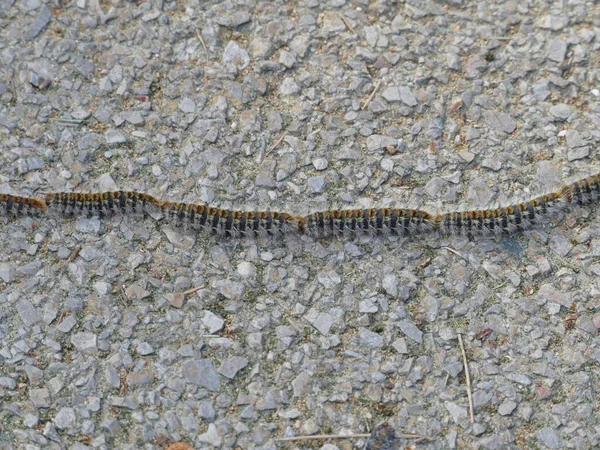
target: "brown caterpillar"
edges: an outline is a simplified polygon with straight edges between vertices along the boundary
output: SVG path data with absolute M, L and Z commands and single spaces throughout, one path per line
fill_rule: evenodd
M 0 194 L 0 214 L 5 215 L 10 217 L 40 214 L 45 214 L 47 211 L 46 203 L 42 200 L 20 196 L 15 196 L 7 194 Z
M 133 191 L 118 191 L 98 193 L 47 193 L 44 200 L 0 193 L 0 214 L 8 216 L 42 215 L 48 212 L 68 216 L 81 215 L 101 217 L 120 212 L 124 214 L 153 215 L 160 212 L 168 222 L 226 237 L 272 235 L 290 232 L 318 237 L 361 233 L 409 235 L 431 232 L 438 232 L 444 235 L 461 235 L 466 236 L 504 234 L 523 231 L 539 224 L 571 205 L 583 205 L 600 200 L 600 173 L 590 177 L 565 185 L 558 190 L 523 202 L 501 207 L 484 209 L 442 213 L 431 213 L 427 211 L 407 208 L 378 208 L 318 211 L 306 216 L 295 215 L 284 212 L 262 211 L 246 211 L 220 208 L 208 205 L 160 201 L 150 195 Z

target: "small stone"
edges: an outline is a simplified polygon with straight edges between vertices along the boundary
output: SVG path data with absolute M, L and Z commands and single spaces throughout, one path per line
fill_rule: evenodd
M 6 388 L 10 390 L 14 390 L 16 387 L 16 382 L 13 378 L 7 377 L 0 377 L 0 386 Z
M 212 361 L 205 359 L 196 360 L 188 361 L 183 364 L 183 374 L 188 381 L 189 382 L 199 386 L 204 387 L 212 391 L 219 391 L 220 387 L 220 381 L 219 376 L 213 365 Z
M 360 333 L 359 339 L 360 345 L 372 348 L 382 347 L 384 339 L 380 334 L 371 331 L 365 328 L 361 328 Z
M 304 397 L 310 394 L 312 387 L 312 383 L 311 385 L 312 378 L 309 374 L 305 372 L 301 372 L 291 383 L 293 388 L 294 396 L 299 397 Z
M 14 267 L 9 263 L 0 263 L 0 278 L 6 283 L 12 283 L 16 278 L 16 271 Z
M 128 300 L 135 301 L 139 301 L 146 298 L 152 294 L 150 292 L 144 289 L 138 284 L 134 283 L 126 288 L 125 293 Z
M 244 48 L 240 47 L 238 43 L 234 41 L 229 41 L 224 51 L 222 59 L 223 63 L 228 64 L 233 64 L 239 72 L 244 69 L 250 64 L 250 58 L 248 53 Z
M 572 107 L 563 103 L 560 103 L 555 105 L 550 108 L 550 112 L 556 119 L 563 120 L 567 120 L 571 114 L 572 112 Z
M 409 88 L 405 86 L 390 86 L 382 93 L 382 97 L 389 102 L 400 102 L 400 101 L 409 106 L 413 106 L 417 105 L 417 101 L 415 96 Z
M 196 110 L 196 105 L 194 101 L 188 97 L 186 97 L 181 100 L 179 104 L 179 108 L 182 112 L 187 113 L 194 113 Z
M 488 125 L 493 128 L 504 133 L 509 134 L 513 132 L 516 128 L 516 123 L 509 114 L 502 112 L 498 112 L 490 110 L 486 110 L 482 113 Z
M 198 435 L 196 439 L 200 441 L 211 445 L 215 447 L 220 447 L 222 443 L 222 439 L 215 425 L 212 423 L 208 425 L 208 429 L 205 433 Z
M 257 271 L 255 265 L 249 262 L 244 261 L 239 263 L 237 269 L 238 274 L 243 277 L 246 278 L 252 277 L 256 276 Z
M 566 56 L 567 48 L 567 42 L 563 40 L 559 39 L 553 39 L 548 45 L 546 53 L 547 58 L 555 62 L 559 63 L 563 62 Z
M 500 415 L 505 416 L 512 414 L 512 412 L 516 409 L 517 405 L 516 401 L 510 400 L 506 400 L 499 406 L 498 411 Z
M 584 145 L 583 139 L 581 135 L 578 131 L 573 129 L 570 129 L 566 131 L 565 136 L 567 142 L 567 146 L 570 148 L 580 147 Z
M 569 22 L 569 18 L 567 15 L 561 16 L 550 15 L 546 15 L 540 19 L 539 24 L 539 28 L 550 29 L 553 31 L 559 31 L 563 29 L 567 26 Z
M 25 326 L 29 327 L 40 321 L 41 317 L 36 308 L 28 299 L 24 298 L 17 302 L 16 307 L 18 313 Z
M 98 234 L 100 230 L 101 226 L 101 220 L 97 217 L 93 217 L 89 218 L 85 217 L 79 217 L 76 221 L 75 226 L 77 230 L 82 233 L 89 234 Z
M 69 333 L 77 323 L 75 318 L 71 315 L 68 315 L 59 325 L 58 323 L 57 329 L 63 333 Z
M 322 27 L 323 32 L 327 35 L 336 34 L 343 31 L 346 31 L 346 27 L 338 12 L 336 11 L 328 11 L 323 13 L 321 17 Z
M 46 388 L 31 388 L 29 391 L 29 395 L 31 400 L 36 408 L 49 408 L 51 405 L 50 391 Z
M 550 247 L 555 253 L 561 257 L 565 257 L 571 250 L 573 246 L 568 240 L 564 234 L 558 232 L 550 237 L 550 244 L 549 242 Z
M 394 298 L 398 296 L 398 291 L 399 281 L 396 275 L 392 274 L 388 274 L 383 277 L 382 282 L 382 286 L 385 291 L 389 296 Z
M 99 190 L 104 191 L 114 191 L 118 190 L 118 187 L 110 173 L 106 173 L 101 175 L 94 180 L 94 184 Z
M 71 338 L 71 342 L 76 349 L 82 352 L 87 353 L 91 353 L 97 351 L 97 338 L 96 334 L 83 332 L 74 334 Z
M 326 313 L 319 313 L 315 316 L 307 317 L 310 323 L 324 336 L 328 334 L 330 330 L 334 323 L 334 319 L 330 314 Z
M 66 407 L 62 407 L 58 412 L 55 417 L 53 421 L 55 426 L 60 429 L 65 429 L 74 427 L 76 421 L 76 417 L 75 412 L 73 408 Z
M 392 344 L 392 345 L 397 352 L 401 354 L 408 354 L 408 349 L 406 341 L 406 339 L 402 338 L 397 338 Z
M 567 156 L 568 161 L 573 161 L 586 158 L 590 155 L 590 147 L 588 146 L 585 146 L 581 147 L 568 149 Z
M 317 170 L 321 171 L 327 169 L 328 165 L 328 161 L 324 158 L 317 158 L 312 161 L 313 167 Z
M 400 321 L 398 324 L 399 328 L 403 331 L 405 335 L 413 340 L 418 343 L 422 343 L 423 339 L 423 332 L 417 328 L 414 324 L 404 321 Z
M 548 427 L 541 429 L 537 434 L 538 438 L 541 442 L 545 446 L 550 449 L 562 449 L 564 446 L 563 440 L 555 429 Z
M 446 56 L 446 63 L 448 68 L 454 70 L 460 70 L 461 66 L 461 60 L 459 56 L 457 54 L 453 53 L 447 53 Z
M 205 311 L 203 316 L 201 320 L 202 320 L 203 324 L 207 327 L 210 334 L 213 334 L 222 329 L 224 325 L 225 321 L 220 317 L 216 315 L 210 311 Z
M 374 134 L 376 135 L 369 135 L 366 140 L 366 144 L 368 151 L 373 152 L 383 149 L 389 146 L 395 147 L 398 143 L 397 139 L 392 138 L 387 136 Z
M 467 417 L 467 408 L 460 406 L 455 403 L 446 401 L 445 406 L 448 411 L 452 416 L 456 425 L 464 421 Z
M 105 137 L 107 144 L 111 145 L 116 144 L 122 144 L 127 142 L 127 138 L 119 131 L 115 129 L 110 129 L 105 132 Z
M 296 63 L 296 59 L 293 53 L 283 50 L 280 54 L 279 62 L 285 67 L 289 69 L 291 69 Z
M 294 79 L 290 77 L 288 77 L 283 80 L 279 88 L 280 93 L 285 96 L 294 95 L 300 92 L 300 86 L 296 83 Z
M 46 27 L 52 20 L 53 16 L 51 11 L 46 4 L 43 4 L 37 17 L 31 25 L 25 35 L 25 40 L 30 41 L 36 38 Z
M 241 283 L 228 280 L 217 280 L 212 283 L 213 288 L 217 290 L 220 294 L 229 299 L 235 301 L 239 300 L 243 295 L 245 289 L 243 284 Z
M 225 360 L 219 368 L 218 371 L 220 374 L 230 379 L 234 378 L 238 372 L 247 366 L 249 361 L 245 357 L 235 356 Z
M 318 176 L 308 177 L 307 183 L 311 193 L 316 194 L 322 193 L 327 185 L 327 181 L 325 176 L 322 175 Z
M 145 342 L 141 342 L 137 347 L 136 350 L 139 355 L 145 356 L 150 355 L 154 353 L 154 351 L 153 347 L 149 344 Z
M 185 298 L 185 294 L 183 293 L 171 293 L 166 295 L 167 300 L 171 306 L 178 309 L 182 307 L 184 303 Z

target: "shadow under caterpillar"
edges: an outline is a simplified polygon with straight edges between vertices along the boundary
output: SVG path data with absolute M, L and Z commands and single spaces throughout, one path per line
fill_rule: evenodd
M 273 211 L 247 211 L 222 208 L 201 204 L 161 201 L 148 194 L 132 191 L 117 191 L 97 193 L 47 193 L 43 199 L 4 194 L 0 194 L 0 214 L 11 217 L 35 215 L 84 216 L 105 216 L 116 213 L 157 216 L 162 215 L 167 222 L 228 237 L 252 235 L 271 235 L 291 232 L 319 237 L 365 232 L 379 234 L 411 235 L 429 232 L 436 232 L 446 235 L 461 235 L 465 236 L 507 234 L 532 228 L 570 205 L 583 205 L 598 201 L 600 197 L 600 173 L 564 186 L 557 190 L 519 203 L 495 208 L 438 213 L 406 208 L 335 209 L 315 212 L 305 216 Z

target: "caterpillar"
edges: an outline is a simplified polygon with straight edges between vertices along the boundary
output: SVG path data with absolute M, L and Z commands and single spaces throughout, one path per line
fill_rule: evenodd
M 515 204 L 494 208 L 437 213 L 407 208 L 374 208 L 318 211 L 305 216 L 273 211 L 248 211 L 219 208 L 211 205 L 165 201 L 161 201 L 148 194 L 131 191 L 118 191 L 95 193 L 47 193 L 43 199 L 5 194 L 0 194 L 0 214 L 9 217 L 52 214 L 62 216 L 106 216 L 117 213 L 156 216 L 159 212 L 169 223 L 226 237 L 276 235 L 290 232 L 309 235 L 318 238 L 333 235 L 341 236 L 360 233 L 407 235 L 437 232 L 443 235 L 460 235 L 465 236 L 505 234 L 527 230 L 550 218 L 571 205 L 584 205 L 600 200 L 600 173 L 564 186 L 556 191 Z

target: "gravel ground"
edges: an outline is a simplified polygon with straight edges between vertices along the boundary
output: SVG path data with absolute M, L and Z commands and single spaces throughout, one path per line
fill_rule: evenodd
M 196 448 L 252 449 L 477 448 L 591 448 L 600 445 L 599 399 L 600 325 L 600 217 L 596 206 L 571 210 L 556 222 L 531 232 L 494 239 L 421 237 L 312 240 L 305 237 L 226 240 L 185 231 L 155 220 L 116 216 L 108 220 L 29 218 L 0 222 L 0 449 L 163 449 L 178 441 Z M 585 0 L 479 2 L 462 0 L 393 2 L 385 0 L 170 2 L 0 0 L 0 192 L 36 194 L 48 191 L 138 189 L 164 199 L 211 202 L 224 206 L 279 208 L 303 213 L 314 208 L 395 204 L 434 209 L 484 206 L 527 197 L 600 170 L 595 151 L 600 140 L 600 4 Z M 375 429 L 388 440 L 347 439 L 277 442 L 280 438 L 327 434 L 369 434 Z M 459 334 L 469 363 L 475 420 L 471 423 Z M 427 436 L 431 440 L 402 439 L 403 432 Z

